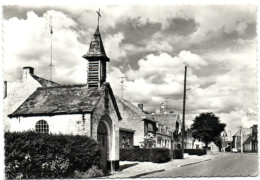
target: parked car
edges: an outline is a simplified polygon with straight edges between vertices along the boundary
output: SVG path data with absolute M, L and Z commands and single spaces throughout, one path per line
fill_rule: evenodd
M 235 153 L 239 152 L 238 151 L 236 148 L 232 148 L 232 152 Z

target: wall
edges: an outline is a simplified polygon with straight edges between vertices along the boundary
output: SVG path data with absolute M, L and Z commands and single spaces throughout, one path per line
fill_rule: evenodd
M 41 116 L 27 117 L 13 118 L 10 120 L 11 124 L 11 128 L 10 131 L 20 131 L 35 130 L 35 124 L 40 120 L 44 120 L 48 122 L 49 128 L 49 132 L 52 133 L 73 134 L 86 135 L 90 136 L 90 114 L 85 114 L 84 116 L 85 122 L 83 122 L 83 115 L 81 114 L 76 114 L 74 115 L 66 115 L 46 116 Z
M 97 133 L 98 125 L 101 119 L 103 118 L 110 127 L 108 135 L 110 136 L 109 139 L 109 153 L 108 160 L 111 161 L 119 161 L 119 128 L 118 121 L 119 123 L 118 117 L 114 108 L 111 97 L 108 93 L 104 93 L 100 99 L 94 110 L 92 114 L 92 135 L 93 139 L 97 140 Z M 108 107 L 106 110 L 105 105 L 105 101 L 107 101 L 108 99 Z M 111 121 L 111 123 L 108 122 Z
M 119 123 L 119 127 L 131 130 L 135 131 L 134 132 L 134 136 L 133 145 L 136 146 L 140 146 L 140 141 L 141 143 L 144 139 L 144 121 L 142 120 L 142 116 L 141 116 L 133 109 L 127 105 L 123 104 L 120 100 L 117 100 L 117 104 L 119 108 L 120 113 L 122 117 L 122 119 Z
M 4 129 L 5 131 L 9 131 L 11 127 L 10 126 L 10 117 L 9 119 L 8 115 L 14 112 L 38 87 L 41 87 L 40 83 L 38 83 L 31 75 L 30 77 L 29 72 L 26 77 L 25 75 L 21 81 L 14 82 L 15 84 L 12 88 L 8 86 L 8 82 L 7 85 L 9 90 L 8 91 L 7 97 L 4 100 Z

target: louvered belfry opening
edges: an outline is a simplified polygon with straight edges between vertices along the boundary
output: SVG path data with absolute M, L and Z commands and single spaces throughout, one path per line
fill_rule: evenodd
M 97 27 L 96 32 L 95 32 L 93 37 L 87 54 L 82 57 L 89 61 L 88 71 L 88 75 L 87 80 L 88 87 L 100 87 L 106 80 L 106 62 L 109 62 L 110 60 L 106 55 L 101 36 L 99 31 L 99 27 Z

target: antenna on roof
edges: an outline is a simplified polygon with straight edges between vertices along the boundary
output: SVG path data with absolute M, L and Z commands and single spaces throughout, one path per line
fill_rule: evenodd
M 61 29 L 65 29 L 67 27 L 62 26 L 58 27 L 59 26 L 54 26 L 53 24 L 53 20 L 55 19 L 62 20 L 65 18 L 61 16 L 60 17 L 51 15 L 48 13 L 43 15 L 45 16 L 46 19 L 46 23 L 45 26 L 46 30 L 48 30 L 49 31 L 51 36 L 50 39 L 51 37 L 50 48 L 51 52 L 50 53 L 50 62 L 49 66 L 50 70 L 50 80 L 52 80 L 53 66 L 54 68 L 53 61 L 53 37 L 54 29 L 58 29 L 57 30 Z
M 121 79 L 121 98 L 123 98 L 124 87 L 124 83 L 125 77 L 122 76 Z
M 50 16 L 49 26 L 50 30 L 51 38 L 51 48 L 50 63 L 49 65 L 50 69 L 50 80 L 52 80 L 52 67 L 54 67 L 54 65 L 52 63 L 52 41 L 53 35 L 52 37 L 53 33 L 52 18 L 52 16 Z

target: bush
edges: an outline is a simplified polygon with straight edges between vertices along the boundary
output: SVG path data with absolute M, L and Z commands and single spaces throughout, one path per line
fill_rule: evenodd
M 135 161 L 146 162 L 144 161 L 149 162 L 150 160 L 150 149 L 140 148 L 129 148 L 125 149 L 123 148 L 121 149 L 120 150 L 120 160 L 125 161 Z
M 158 163 L 162 163 L 167 162 L 171 160 L 171 157 L 170 150 L 165 148 L 152 148 L 151 151 L 151 162 Z
M 72 135 L 62 135 L 42 134 L 29 131 L 31 132 L 17 132 L 11 133 L 9 132 L 5 133 L 5 163 L 6 167 L 5 169 L 6 177 L 10 179 L 21 177 L 22 178 L 68 178 L 73 177 L 74 171 L 85 172 L 93 166 L 99 167 L 100 165 L 101 152 L 99 144 L 94 140 L 86 136 Z
M 173 156 L 173 159 L 183 159 L 182 152 L 180 149 L 173 150 L 173 154 L 172 152 Z
M 198 149 L 197 154 L 197 156 L 201 156 L 207 154 L 207 150 L 205 149 Z
M 208 152 L 207 151 L 206 149 L 184 149 L 184 153 L 188 153 L 190 155 L 198 155 L 199 156 L 204 155 Z
M 129 148 L 125 149 L 124 148 L 120 149 L 120 160 L 125 161 L 130 161 L 151 162 L 160 163 L 167 162 L 171 160 L 170 150 L 165 148 L 138 148 L 140 149 L 134 148 Z
M 74 173 L 74 178 L 80 179 L 93 178 L 100 177 L 104 176 L 103 172 L 96 166 L 92 166 L 88 171 L 84 172 L 80 172 L 76 170 Z

